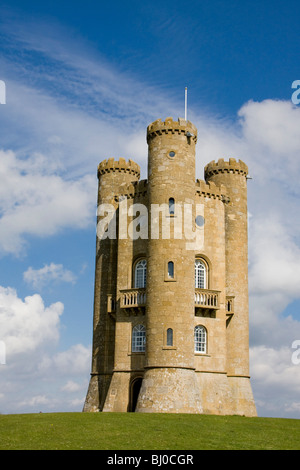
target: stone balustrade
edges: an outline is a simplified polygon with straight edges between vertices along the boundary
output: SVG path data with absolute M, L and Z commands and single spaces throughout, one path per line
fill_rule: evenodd
M 219 291 L 204 289 L 195 289 L 195 307 L 199 308 L 214 309 L 219 309 Z
M 121 290 L 121 300 L 120 304 L 121 308 L 127 308 L 141 307 L 145 307 L 146 303 L 146 289 L 142 288 L 135 288 L 131 289 Z

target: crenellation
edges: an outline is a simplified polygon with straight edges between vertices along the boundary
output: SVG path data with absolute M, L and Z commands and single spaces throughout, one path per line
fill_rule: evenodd
M 98 177 L 102 174 L 113 172 L 126 172 L 136 176 L 139 178 L 140 176 L 140 166 L 132 160 L 130 159 L 129 158 L 128 162 L 123 158 L 119 158 L 119 160 L 115 160 L 114 158 L 110 158 L 107 160 L 105 160 L 101 162 L 98 166 Z
M 218 186 L 213 182 L 209 182 L 207 183 L 203 180 L 201 180 L 197 179 L 196 184 L 196 194 L 202 195 L 202 196 L 216 199 L 224 200 L 226 196 L 226 187 L 223 185 Z
M 168 117 L 163 121 L 159 119 L 150 124 L 147 129 L 147 142 L 153 138 L 158 135 L 167 134 L 175 135 L 173 134 L 184 135 L 189 136 L 196 144 L 197 138 L 197 129 L 190 121 L 186 121 L 180 118 L 175 122 L 172 117 Z
M 220 173 L 235 173 L 242 174 L 246 176 L 248 175 L 248 168 L 246 164 L 242 160 L 238 160 L 238 161 L 234 158 L 229 158 L 229 161 L 227 162 L 222 158 L 216 162 L 212 161 L 206 165 L 204 170 L 205 174 L 205 179 L 209 178 L 212 175 Z
M 136 181 L 134 181 L 130 183 L 124 183 L 119 185 L 115 190 L 115 200 L 118 201 L 120 197 L 125 197 L 129 199 L 132 199 L 146 196 L 147 195 L 148 183 L 146 179 L 142 180 Z

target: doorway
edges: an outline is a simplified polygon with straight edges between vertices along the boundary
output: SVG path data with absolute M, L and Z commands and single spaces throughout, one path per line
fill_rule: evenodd
M 130 393 L 130 399 L 129 410 L 130 412 L 134 412 L 136 408 L 138 398 L 140 390 L 142 383 L 142 377 L 137 377 L 131 382 Z

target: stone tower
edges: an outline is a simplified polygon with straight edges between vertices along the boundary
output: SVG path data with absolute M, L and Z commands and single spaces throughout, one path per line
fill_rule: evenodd
M 205 168 L 205 181 L 195 179 L 195 147 L 197 140 L 197 130 L 190 121 L 169 119 L 154 121 L 147 129 L 148 155 L 148 179 L 139 181 L 139 166 L 131 161 L 109 159 L 99 164 L 98 224 L 96 254 L 93 350 L 91 379 L 83 411 L 117 411 L 199 413 L 256 415 L 249 376 L 247 246 L 247 167 L 243 162 L 232 159 L 209 163 Z
M 205 167 L 205 177 L 206 181 L 225 186 L 227 191 L 228 200 L 225 206 L 225 241 L 226 287 L 227 311 L 234 310 L 234 316 L 228 316 L 226 333 L 227 341 L 227 376 L 236 409 L 243 408 L 243 401 L 248 402 L 252 395 L 249 378 L 249 326 L 248 322 L 249 316 L 248 293 L 248 237 L 247 188 L 247 182 L 248 168 L 243 162 L 230 158 L 228 163 L 221 159 L 216 163 L 212 162 Z
M 198 413 L 202 411 L 200 398 L 195 376 L 194 339 L 194 253 L 186 247 L 187 242 L 184 231 L 180 230 L 181 238 L 177 238 L 178 234 L 174 229 L 179 208 L 186 204 L 193 208 L 195 195 L 195 145 L 197 138 L 196 128 L 190 123 L 183 121 L 175 122 L 168 118 L 165 122 L 157 121 L 148 127 L 147 133 L 148 149 L 148 200 L 150 235 L 147 248 L 147 266 L 146 339 L 147 349 L 144 378 L 136 409 L 138 411 L 168 412 L 173 411 Z M 153 214 L 158 204 L 165 208 L 161 221 Z M 170 232 L 164 240 L 162 230 L 167 227 L 166 217 L 170 223 Z M 173 344 L 167 345 L 167 330 L 173 337 Z M 155 227 L 160 228 L 161 236 L 154 238 Z M 173 205 L 170 211 L 168 205 Z

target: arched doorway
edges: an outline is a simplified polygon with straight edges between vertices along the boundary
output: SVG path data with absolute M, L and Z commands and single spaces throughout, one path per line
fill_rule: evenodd
M 142 377 L 137 377 L 131 382 L 130 391 L 130 395 L 129 410 L 130 412 L 134 412 L 136 408 L 138 398 L 140 390 L 142 383 Z

